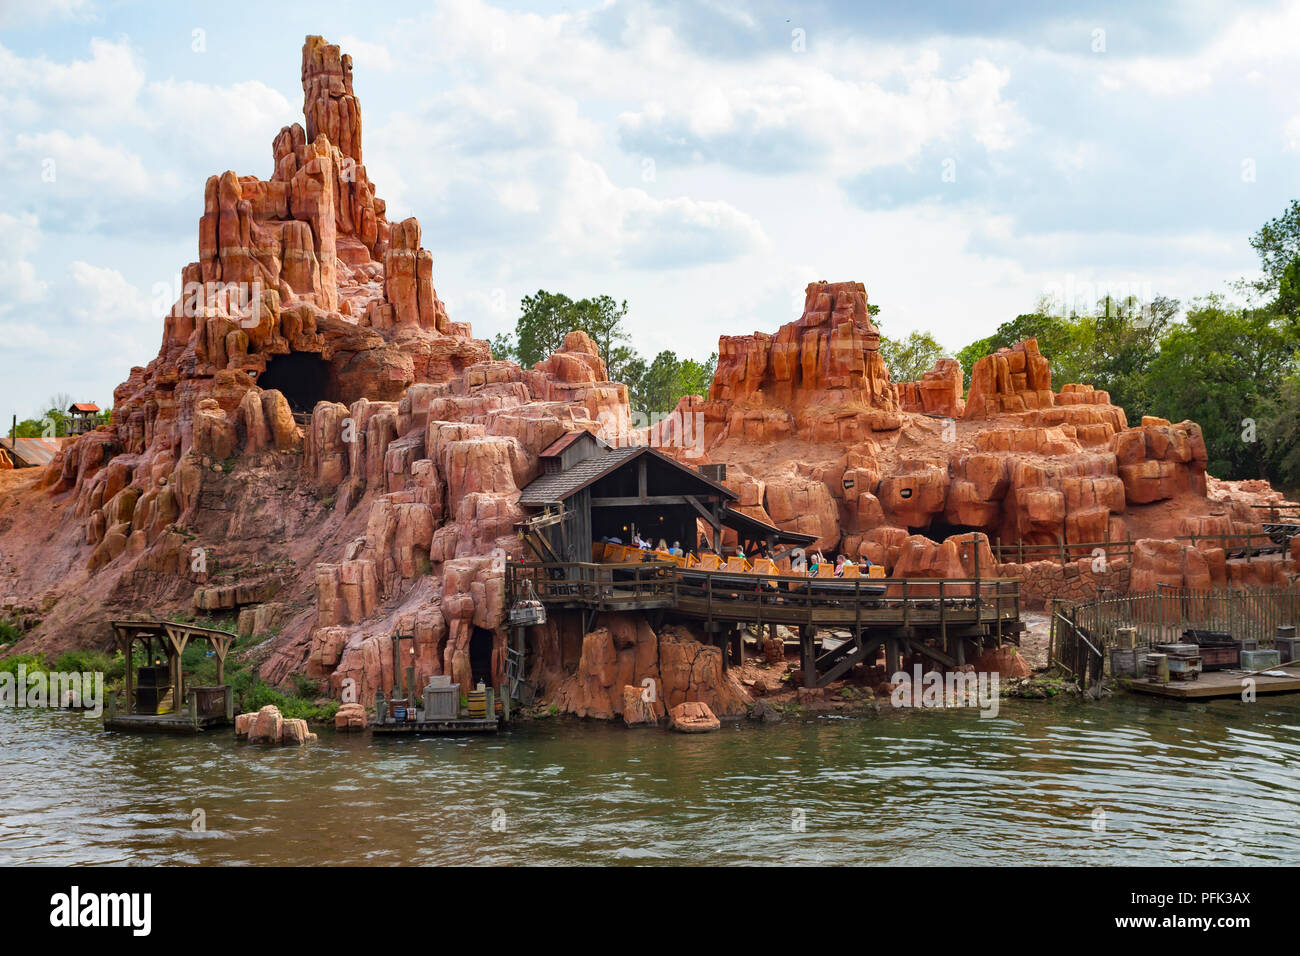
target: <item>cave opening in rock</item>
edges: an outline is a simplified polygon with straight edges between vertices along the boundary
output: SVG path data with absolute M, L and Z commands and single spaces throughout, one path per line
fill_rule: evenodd
M 951 536 L 976 532 L 983 532 L 983 528 L 949 523 L 939 519 L 934 519 L 927 528 L 915 529 L 909 529 L 910 533 L 922 535 L 937 543 L 941 543 Z
M 272 358 L 268 363 L 265 371 L 259 376 L 257 384 L 263 389 L 274 389 L 282 392 L 294 413 L 311 413 L 318 402 L 325 400 L 334 400 L 332 385 L 332 370 L 330 364 L 314 353 L 304 352 L 292 352 Z
M 472 632 L 469 644 L 469 653 L 472 682 L 475 686 L 481 680 L 487 688 L 493 686 L 492 663 L 492 654 L 494 639 L 494 635 L 491 630 L 475 626 Z

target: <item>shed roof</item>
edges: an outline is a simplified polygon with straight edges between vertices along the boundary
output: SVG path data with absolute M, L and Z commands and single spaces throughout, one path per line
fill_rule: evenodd
M 23 438 L 11 439 L 7 436 L 0 438 L 0 446 L 10 453 L 22 464 L 28 466 L 46 466 L 61 449 L 67 438 Z
M 553 503 L 563 501 L 629 462 L 645 454 L 652 455 L 708 487 L 710 491 L 730 500 L 738 498 L 737 493 L 707 478 L 694 469 L 682 464 L 651 447 L 642 445 L 614 448 L 579 462 L 565 471 L 540 476 L 525 487 L 520 495 L 519 504 L 526 507 L 540 507 Z
M 95 403 L 74 403 L 68 407 L 68 412 L 96 413 L 100 412 L 100 408 Z
M 575 442 L 584 436 L 588 436 L 601 447 L 608 449 L 612 448 L 607 443 L 587 430 L 580 430 L 567 433 L 555 441 L 540 453 L 540 457 L 545 458 L 558 456 Z
M 728 506 L 723 512 L 721 518 L 722 525 L 750 536 L 755 539 L 764 539 L 773 534 L 778 541 L 799 545 L 810 544 L 818 539 L 817 535 L 808 534 L 783 530 L 775 526 Z

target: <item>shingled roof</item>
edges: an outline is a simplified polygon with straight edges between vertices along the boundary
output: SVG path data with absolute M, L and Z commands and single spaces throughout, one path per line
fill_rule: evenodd
M 583 460 L 565 471 L 540 476 L 525 487 L 520 494 L 519 505 L 527 507 L 540 507 L 564 500 L 643 454 L 650 454 L 680 470 L 728 499 L 739 498 L 735 492 L 701 475 L 698 471 L 680 463 L 648 446 L 623 446 Z

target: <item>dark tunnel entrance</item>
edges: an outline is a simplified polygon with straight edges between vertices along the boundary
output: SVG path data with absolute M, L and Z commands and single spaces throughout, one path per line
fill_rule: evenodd
M 285 355 L 276 356 L 269 361 L 265 371 L 258 377 L 257 385 L 263 389 L 274 389 L 282 392 L 294 413 L 311 413 L 318 402 L 332 399 L 331 380 L 331 365 L 316 354 L 305 352 L 292 352 Z
M 481 680 L 487 687 L 493 686 L 492 663 L 492 655 L 494 639 L 494 633 L 490 630 L 474 626 L 469 644 L 469 652 L 472 680 L 475 685 Z

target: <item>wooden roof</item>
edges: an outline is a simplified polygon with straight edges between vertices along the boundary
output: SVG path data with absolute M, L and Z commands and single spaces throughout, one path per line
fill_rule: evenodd
M 587 436 L 604 449 L 609 450 L 611 446 L 587 430 L 571 431 L 558 439 L 541 452 L 539 458 L 556 457 L 581 438 Z
M 12 439 L 6 436 L 0 438 L 0 446 L 18 460 L 15 464 L 23 466 L 45 466 L 55 457 L 68 439 L 64 438 L 22 438 Z
M 705 477 L 696 470 L 680 463 L 648 445 L 617 447 L 584 460 L 565 471 L 540 476 L 525 487 L 520 495 L 519 504 L 525 507 L 539 507 L 563 501 L 626 464 L 644 455 L 651 455 L 700 483 L 709 493 L 718 494 L 729 500 L 738 499 L 737 493 Z
M 808 534 L 783 530 L 754 517 L 734 509 L 729 506 L 722 513 L 721 521 L 722 525 L 747 535 L 752 539 L 765 539 L 770 535 L 774 535 L 778 541 L 798 545 L 807 545 L 817 540 L 817 535 Z

